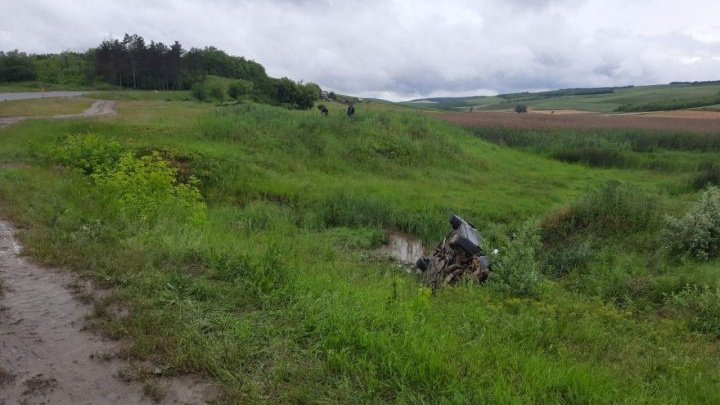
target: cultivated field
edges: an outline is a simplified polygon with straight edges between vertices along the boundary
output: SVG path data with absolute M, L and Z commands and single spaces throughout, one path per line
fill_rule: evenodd
M 686 109 L 695 107 L 706 108 L 720 103 L 720 82 L 706 82 L 704 83 L 682 83 L 663 85 L 621 87 L 598 89 L 572 89 L 541 92 L 505 94 L 487 97 L 432 98 L 424 102 L 402 103 L 411 107 L 438 110 L 470 111 L 471 107 L 474 111 L 509 111 L 519 104 L 525 105 L 532 110 L 566 110 L 573 109 L 594 112 L 608 113 L 619 111 L 630 112 Z
M 450 123 L 469 128 L 501 128 L 524 129 L 641 129 L 658 131 L 720 133 L 720 112 L 704 111 L 681 111 L 634 114 L 602 114 L 582 112 L 575 110 L 562 110 L 554 113 L 549 111 L 520 114 L 512 112 L 441 113 L 433 114 L 437 117 Z

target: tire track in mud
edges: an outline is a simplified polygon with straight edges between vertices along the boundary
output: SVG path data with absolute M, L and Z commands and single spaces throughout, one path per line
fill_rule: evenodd
M 21 247 L 14 237 L 15 228 L 8 222 L 0 219 L 0 277 L 3 283 L 0 298 L 0 404 L 142 404 L 155 403 L 145 395 L 141 384 L 124 382 L 117 378 L 118 371 L 129 364 L 119 360 L 104 360 L 102 354 L 116 352 L 121 345 L 82 329 L 91 307 L 78 301 L 67 286 L 79 283 L 74 275 L 36 265 L 21 256 Z M 164 381 L 168 391 L 161 403 L 174 404 L 201 404 L 216 394 L 211 385 L 192 377 L 182 377 Z
M 0 128 L 7 127 L 28 119 L 51 119 L 56 120 L 89 118 L 116 115 L 116 104 L 114 101 L 104 100 L 97 100 L 90 107 L 81 113 L 77 114 L 67 114 L 41 117 L 43 116 L 35 117 L 0 117 Z

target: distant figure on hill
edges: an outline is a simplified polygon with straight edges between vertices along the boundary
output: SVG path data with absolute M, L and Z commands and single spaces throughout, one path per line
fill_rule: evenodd
M 350 104 L 347 109 L 347 113 L 348 117 L 353 117 L 354 113 L 355 113 L 355 109 L 353 104 Z

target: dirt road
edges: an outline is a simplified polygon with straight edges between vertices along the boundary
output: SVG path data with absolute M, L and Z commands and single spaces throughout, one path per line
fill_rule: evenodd
M 81 113 L 77 114 L 72 114 L 58 115 L 46 117 L 8 117 L 0 118 L 0 128 L 6 127 L 17 123 L 27 119 L 55 119 L 59 120 L 68 119 L 76 119 L 98 117 L 114 115 L 116 113 L 114 101 L 100 100 L 95 102 L 87 109 Z
M 0 404 L 148 404 L 154 402 L 143 393 L 143 386 L 138 383 L 126 383 L 116 377 L 118 371 L 127 364 L 118 360 L 105 360 L 103 354 L 115 352 L 119 349 L 118 343 L 109 341 L 82 329 L 86 318 L 91 312 L 90 306 L 79 302 L 68 287 L 79 283 L 74 275 L 35 265 L 21 256 L 21 247 L 15 239 L 13 225 L 0 219 L 0 275 L 3 285 L 0 301 Z M 206 384 L 187 377 L 161 382 L 167 386 L 167 394 L 161 403 L 174 404 L 199 404 L 212 395 L 212 388 Z

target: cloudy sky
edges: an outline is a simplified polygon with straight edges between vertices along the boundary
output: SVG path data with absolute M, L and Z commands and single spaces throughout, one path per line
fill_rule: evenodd
M 449 0 L 443 1 L 409 0 L 93 0 L 0 0 L 0 50 L 18 49 L 34 53 L 87 49 L 110 37 L 122 37 L 125 32 L 168 43 L 178 39 L 186 49 L 211 45 L 264 64 L 270 76 L 315 82 L 329 90 L 366 97 L 379 97 L 397 100 L 431 96 L 482 95 L 514 91 L 720 79 L 720 0 Z

